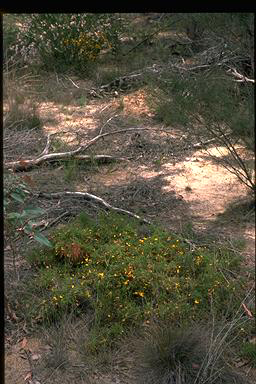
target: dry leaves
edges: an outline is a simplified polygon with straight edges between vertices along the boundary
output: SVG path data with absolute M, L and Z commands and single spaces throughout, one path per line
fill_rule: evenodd
M 243 302 L 242 305 L 242 306 L 244 310 L 248 317 L 252 319 L 253 317 L 253 316 L 251 312 Z

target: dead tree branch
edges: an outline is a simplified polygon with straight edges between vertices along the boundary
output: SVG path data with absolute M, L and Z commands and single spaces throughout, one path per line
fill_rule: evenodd
M 239 82 L 248 82 L 255 83 L 255 80 L 253 79 L 251 79 L 241 74 L 234 68 L 231 68 L 226 72 L 234 76 L 237 80 L 234 81 Z
M 111 210 L 121 214 L 127 215 L 134 218 L 138 220 L 142 223 L 151 224 L 151 222 L 143 218 L 138 215 L 131 212 L 127 210 L 113 206 L 101 198 L 92 194 L 84 192 L 78 192 L 64 191 L 66 192 L 47 193 L 39 192 L 38 197 L 41 197 L 49 199 L 58 199 L 62 197 L 67 196 L 73 198 L 79 198 L 83 199 L 88 202 L 93 202 L 103 207 L 107 210 Z
M 58 153 L 47 154 L 31 160 L 22 160 L 5 163 L 5 168 L 10 169 L 15 172 L 24 171 L 28 171 L 35 167 L 40 165 L 45 162 L 51 163 L 59 160 L 63 161 L 72 159 L 74 160 L 90 162 L 109 163 L 119 161 L 128 161 L 128 159 L 109 155 L 102 154 L 93 156 L 87 155 L 76 155 L 76 151 L 72 151 L 68 152 Z
M 74 150 L 66 152 L 52 153 L 48 153 L 50 146 L 51 135 L 48 136 L 46 146 L 44 150 L 40 156 L 34 159 L 27 159 L 16 161 L 9 162 L 5 163 L 5 168 L 13 170 L 14 172 L 21 171 L 27 171 L 46 162 L 52 162 L 60 160 L 66 160 L 73 159 L 89 161 L 93 160 L 103 162 L 108 162 L 120 160 L 127 160 L 129 159 L 119 158 L 114 156 L 108 155 L 95 155 L 94 157 L 87 155 L 81 155 L 82 152 L 86 150 L 93 145 L 99 140 L 111 135 L 122 134 L 136 131 L 140 131 L 152 129 L 145 127 L 143 128 L 130 128 L 117 130 L 110 132 L 100 133 L 92 139 L 86 144 L 80 146 Z

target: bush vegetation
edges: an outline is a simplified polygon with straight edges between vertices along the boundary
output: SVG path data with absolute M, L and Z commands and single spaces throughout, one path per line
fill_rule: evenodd
M 107 49 L 116 50 L 118 43 L 118 36 L 121 31 L 121 24 L 120 20 L 116 14 L 92 14 L 88 13 L 76 14 L 65 14 L 28 14 L 22 15 L 22 26 L 17 33 L 17 40 L 12 42 L 12 37 L 16 30 L 6 31 L 6 42 L 10 56 L 20 53 L 23 58 L 23 62 L 39 60 L 39 64 L 48 70 L 52 70 L 63 71 L 72 69 L 83 73 L 89 63 L 95 60 L 102 50 Z
M 97 223 L 92 222 L 84 213 L 79 219 L 55 232 L 52 237 L 53 249 L 36 250 L 29 255 L 29 260 L 36 269 L 36 276 L 30 281 L 26 282 L 26 290 L 23 294 L 23 299 L 26 304 L 26 316 L 31 320 L 37 319 L 44 323 L 55 321 L 70 309 L 80 313 L 90 308 L 93 312 L 93 333 L 97 333 L 97 344 L 92 347 L 100 350 L 102 345 L 109 345 L 130 328 L 150 323 L 154 318 L 171 320 L 175 324 L 185 323 L 189 321 L 208 317 L 211 300 L 213 300 L 216 316 L 223 316 L 223 307 L 227 319 L 237 307 L 242 289 L 242 281 L 238 282 L 229 271 L 239 269 L 239 260 L 237 256 L 225 250 L 203 247 L 199 247 L 194 251 L 190 251 L 188 245 L 179 237 L 155 227 L 152 235 L 138 236 L 138 225 L 127 223 L 125 219 L 114 215 L 102 215 Z M 32 303 L 31 292 L 35 295 Z
M 255 191 L 255 181 L 254 162 L 245 160 L 249 153 L 237 147 L 242 144 L 252 154 L 255 146 L 254 120 L 254 84 L 252 79 L 254 74 L 253 47 L 253 14 L 199 14 L 189 15 L 185 14 L 179 23 L 180 31 L 185 31 L 192 42 L 190 55 L 185 54 L 183 60 L 192 60 L 192 64 L 187 67 L 181 65 L 177 67 L 173 66 L 171 71 L 168 67 L 155 82 L 154 92 L 157 96 L 156 100 L 156 118 L 168 125 L 179 125 L 186 126 L 202 142 L 207 138 L 215 139 L 214 145 L 221 155 L 215 159 L 239 178 L 250 190 Z M 235 73 L 239 73 L 241 78 L 234 78 Z

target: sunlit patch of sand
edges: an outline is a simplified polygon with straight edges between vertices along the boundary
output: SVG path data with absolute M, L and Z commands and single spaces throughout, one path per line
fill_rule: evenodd
M 90 132 L 96 130 L 99 124 L 97 114 L 102 106 L 94 104 L 86 105 L 82 107 L 80 106 L 66 106 L 60 105 L 54 102 L 42 102 L 39 107 L 39 112 L 45 134 L 54 133 L 60 133 L 60 139 L 67 143 L 73 141 L 74 135 L 71 135 L 72 139 L 67 135 L 62 135 L 62 132 L 79 133 L 79 132 L 85 135 Z
M 189 202 L 193 216 L 203 217 L 208 220 L 215 220 L 217 215 L 224 212 L 228 204 L 239 197 L 246 196 L 246 188 L 238 182 L 237 177 L 222 166 L 214 163 L 209 159 L 205 160 L 203 151 L 198 151 L 190 158 L 188 158 L 184 161 L 175 165 L 175 173 L 173 174 L 174 165 L 170 163 L 163 164 L 163 167 L 166 171 L 165 179 L 169 185 L 163 187 L 163 190 L 168 191 L 175 189 L 176 193 L 181 194 L 185 201 Z M 215 151 L 211 151 L 213 152 L 215 156 Z
M 154 116 L 147 103 L 146 92 L 146 91 L 142 89 L 136 91 L 122 97 L 123 109 L 123 114 L 125 115 L 140 116 L 151 117 Z M 120 101 L 117 102 L 120 103 Z

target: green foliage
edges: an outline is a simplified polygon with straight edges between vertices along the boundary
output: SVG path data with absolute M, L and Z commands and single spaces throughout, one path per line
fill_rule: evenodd
M 251 342 L 245 342 L 242 346 L 240 352 L 240 356 L 250 361 L 251 366 L 256 367 L 256 350 L 255 341 Z
M 44 322 L 61 317 L 64 312 L 70 309 L 80 313 L 91 308 L 94 314 L 93 334 L 97 334 L 97 346 L 92 342 L 92 351 L 102 345 L 109 344 L 131 327 L 135 327 L 148 322 L 155 316 L 160 319 L 167 318 L 177 323 L 208 316 L 211 297 L 218 315 L 225 309 L 227 317 L 237 305 L 236 295 L 239 291 L 238 284 L 228 271 L 237 268 L 239 262 L 234 255 L 222 250 L 210 250 L 201 246 L 194 252 L 189 251 L 187 245 L 180 239 L 157 228 L 154 229 L 152 235 L 142 237 L 138 235 L 138 226 L 134 223 L 115 215 L 100 216 L 98 223 L 93 222 L 83 214 L 80 219 L 56 231 L 51 238 L 54 245 L 53 251 L 45 249 L 36 250 L 29 255 L 29 261 L 38 268 L 37 276 L 27 284 L 27 298 L 29 298 L 29 291 L 37 289 L 32 305 L 29 299 L 24 299 L 27 303 L 27 315 L 30 319 L 37 318 Z
M 36 223 L 34 220 L 38 218 L 44 214 L 44 210 L 38 207 L 29 207 L 25 208 L 25 203 L 26 199 L 29 194 L 29 187 L 26 183 L 22 182 L 18 178 L 10 174 L 5 177 L 4 196 L 4 214 L 6 234 L 10 241 L 16 241 L 21 236 L 26 236 L 31 239 L 35 240 L 43 246 L 51 247 L 52 245 L 49 240 L 36 229 Z
M 183 70 L 166 71 L 161 74 L 160 80 L 156 85 L 156 93 L 160 96 L 156 104 L 156 118 L 168 125 L 176 124 L 193 128 L 194 135 L 202 141 L 210 137 L 216 139 L 217 146 L 224 146 L 228 152 L 228 156 L 222 156 L 220 162 L 233 173 L 250 189 L 255 191 L 255 181 L 253 165 L 246 161 L 245 153 L 237 152 L 236 143 L 243 144 L 249 151 L 254 152 L 255 140 L 254 126 L 255 122 L 254 113 L 254 86 L 252 82 L 241 82 L 241 77 L 237 79 L 236 74 L 253 78 L 254 72 L 254 65 L 253 61 L 254 53 L 253 29 L 254 15 L 250 13 L 233 13 L 223 14 L 196 13 L 192 14 L 176 14 L 177 22 L 176 28 L 186 33 L 191 42 L 191 49 L 190 60 L 194 63 Z M 199 68 L 194 70 L 190 67 Z
M 209 71 L 200 73 L 184 73 L 180 75 L 169 73 L 164 74 L 164 80 L 160 81 L 158 85 L 160 89 L 158 92 L 160 96 L 156 102 L 156 118 L 168 125 L 179 125 L 193 127 L 193 132 L 196 137 L 203 142 L 209 138 L 216 139 L 217 146 L 224 146 L 227 150 L 231 159 L 227 158 L 222 159 L 222 163 L 242 181 L 250 189 L 255 190 L 255 183 L 253 173 L 253 166 L 247 163 L 243 154 L 235 149 L 237 142 L 243 143 L 249 151 L 253 151 L 255 143 L 254 118 L 254 110 L 252 107 L 254 103 L 254 96 L 253 89 L 251 84 L 244 84 L 242 88 L 235 83 L 233 78 L 220 69 L 211 68 Z
M 71 67 L 80 71 L 86 70 L 86 65 L 90 62 L 95 60 L 102 50 L 107 49 L 116 49 L 118 44 L 118 36 L 121 26 L 120 21 L 115 14 L 91 14 L 87 13 L 75 14 L 34 14 L 26 15 L 26 20 L 24 24 L 24 28 L 20 30 L 19 37 L 20 45 L 24 45 L 30 54 L 38 55 L 44 67 L 48 69 L 65 70 Z
M 9 58 L 15 54 L 15 50 L 19 28 L 17 24 L 18 20 L 17 15 L 13 14 L 5 14 L 7 15 L 3 15 L 3 51 L 4 63 L 6 63 Z
M 78 161 L 76 160 L 70 160 L 67 162 L 65 162 L 64 171 L 64 177 L 65 181 L 70 181 L 75 179 L 78 173 Z

